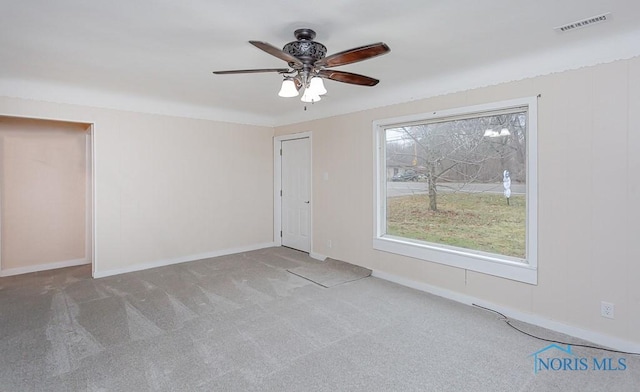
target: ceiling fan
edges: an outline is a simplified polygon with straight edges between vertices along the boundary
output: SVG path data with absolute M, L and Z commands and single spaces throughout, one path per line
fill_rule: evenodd
M 312 29 L 304 28 L 294 31 L 295 40 L 286 44 L 282 50 L 268 43 L 260 41 L 248 41 L 253 45 L 269 54 L 287 62 L 289 68 L 274 68 L 216 71 L 212 73 L 221 75 L 228 74 L 259 73 L 279 73 L 285 77 L 279 95 L 283 97 L 294 97 L 299 94 L 299 90 L 304 89 L 301 101 L 314 103 L 320 100 L 320 96 L 326 93 L 322 79 L 327 79 L 345 83 L 366 86 L 375 86 L 380 80 L 366 76 L 348 72 L 329 69 L 334 67 L 358 62 L 388 53 L 390 49 L 387 45 L 381 42 L 355 48 L 326 56 L 327 50 L 324 45 L 313 40 L 317 34 Z

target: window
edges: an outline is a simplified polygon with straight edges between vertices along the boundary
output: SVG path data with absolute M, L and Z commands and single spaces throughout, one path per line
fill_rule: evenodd
M 536 97 L 521 99 L 374 122 L 377 151 L 376 174 L 377 180 L 375 249 L 381 250 L 534 284 L 537 284 L 537 202 L 536 139 L 537 117 Z

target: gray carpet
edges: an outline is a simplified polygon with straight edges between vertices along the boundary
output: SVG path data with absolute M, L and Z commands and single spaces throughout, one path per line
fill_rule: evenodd
M 289 269 L 287 271 L 317 284 L 323 287 L 327 288 L 365 278 L 370 276 L 372 271 L 368 269 L 338 260 L 328 258 L 325 260 Z
M 509 329 L 495 314 L 453 302 L 371 277 L 325 288 L 286 271 L 317 262 L 302 253 L 283 248 L 272 248 L 93 280 L 88 267 L 77 267 L 0 279 L 0 391 L 635 391 L 640 383 L 640 359 L 626 355 L 626 371 L 544 371 L 534 374 L 531 354 L 548 345 Z M 620 357 L 598 351 L 574 347 L 573 354 L 582 357 Z M 518 322 L 519 327 L 551 338 L 575 339 Z

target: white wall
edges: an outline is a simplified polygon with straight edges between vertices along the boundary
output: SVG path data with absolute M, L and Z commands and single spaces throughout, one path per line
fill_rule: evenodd
M 640 248 L 636 240 L 640 215 L 640 58 L 622 61 L 397 105 L 331 118 L 276 128 L 276 135 L 305 131 L 313 131 L 314 252 L 364 266 L 381 272 L 475 298 L 547 320 L 628 342 L 640 343 Z M 373 164 L 374 156 L 372 122 L 379 119 L 538 95 L 539 131 L 539 284 L 535 286 L 464 270 L 373 250 Z M 615 320 L 600 317 L 601 300 L 615 303 Z M 326 171 L 328 180 L 322 178 Z
M 180 118 L 10 98 L 0 98 L 0 115 L 20 116 L 94 123 L 95 239 L 95 276 L 127 271 L 269 245 L 273 242 L 272 193 L 273 184 L 272 161 L 272 146 L 273 128 Z

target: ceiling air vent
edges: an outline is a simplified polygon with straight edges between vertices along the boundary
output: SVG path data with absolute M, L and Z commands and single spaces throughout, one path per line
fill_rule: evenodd
M 554 30 L 558 32 L 566 32 L 593 25 L 595 24 L 604 22 L 611 19 L 611 12 L 587 18 L 561 26 L 555 27 Z

